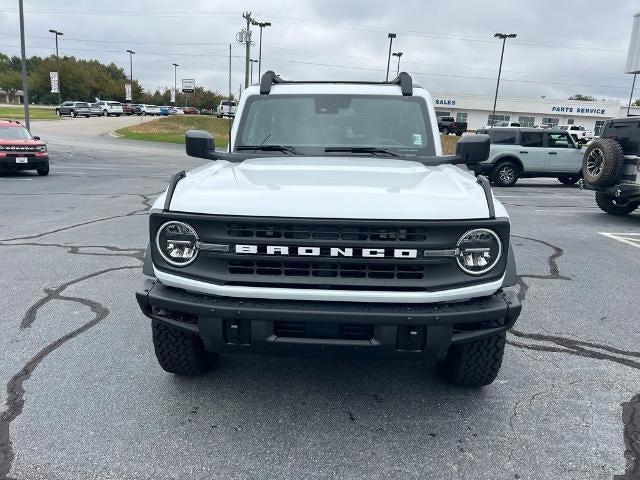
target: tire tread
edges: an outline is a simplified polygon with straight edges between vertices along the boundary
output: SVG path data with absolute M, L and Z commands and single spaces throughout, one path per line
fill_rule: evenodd
M 197 336 L 163 324 L 159 322 L 153 322 L 152 327 L 152 334 L 155 353 L 160 366 L 167 372 L 185 376 L 192 375 L 198 375 L 206 373 L 209 369 L 215 356 L 205 350 L 201 339 Z
M 496 378 L 501 366 L 504 352 L 506 335 L 502 333 L 477 340 L 451 346 L 447 358 L 440 365 L 440 371 L 443 377 L 452 384 L 462 387 L 470 387 L 477 388 L 491 384 Z

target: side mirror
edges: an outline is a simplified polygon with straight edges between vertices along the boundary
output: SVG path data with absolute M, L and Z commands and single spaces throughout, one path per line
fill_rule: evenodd
M 39 140 L 42 139 L 38 136 L 33 136 L 33 139 L 35 140 Z
M 208 153 L 215 151 L 215 144 L 214 137 L 208 132 L 201 130 L 188 130 L 185 134 L 185 146 L 187 155 L 192 157 L 201 158 L 209 158 Z
M 456 156 L 460 157 L 466 165 L 473 165 L 485 161 L 489 158 L 490 150 L 490 136 L 486 134 L 477 134 L 473 135 L 463 135 L 456 145 Z

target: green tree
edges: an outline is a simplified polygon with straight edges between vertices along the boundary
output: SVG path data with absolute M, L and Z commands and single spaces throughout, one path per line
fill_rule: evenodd
M 568 98 L 570 99 L 569 100 L 589 101 L 595 101 L 596 99 L 592 96 L 585 95 L 581 94 L 575 94 Z

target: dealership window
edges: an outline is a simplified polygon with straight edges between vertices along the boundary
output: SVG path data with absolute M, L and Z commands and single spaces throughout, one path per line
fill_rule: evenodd
M 557 127 L 559 123 L 559 119 L 557 118 L 547 117 L 543 117 L 542 120 L 542 124 L 550 125 L 552 127 Z
M 446 117 L 450 116 L 450 112 L 448 111 L 440 111 L 436 110 L 436 117 L 438 118 L 442 117 Z
M 518 121 L 521 127 L 533 127 L 533 126 L 535 122 L 535 118 L 531 116 L 519 116 Z
M 604 120 L 599 120 L 595 122 L 594 134 L 597 136 L 599 136 L 601 132 L 603 126 L 605 122 Z
M 489 114 L 488 117 L 487 125 L 492 125 L 495 123 L 503 121 L 510 121 L 510 115 L 506 115 L 500 114 L 493 115 Z
M 574 119 L 571 119 L 571 118 L 567 120 L 567 124 L 569 125 L 573 125 L 575 123 Z
M 503 130 L 492 130 L 491 143 L 496 144 L 506 144 L 511 145 L 515 144 L 517 129 L 508 129 Z
M 458 112 L 456 115 L 456 122 L 467 122 L 467 112 Z
M 543 136 L 542 132 L 525 132 L 521 132 L 520 145 L 528 147 L 543 147 Z

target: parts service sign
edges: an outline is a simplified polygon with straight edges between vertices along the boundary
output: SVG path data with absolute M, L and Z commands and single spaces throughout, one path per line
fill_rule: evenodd
M 185 93 L 193 93 L 195 90 L 195 80 L 193 79 L 182 79 L 182 92 Z

